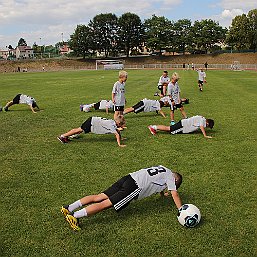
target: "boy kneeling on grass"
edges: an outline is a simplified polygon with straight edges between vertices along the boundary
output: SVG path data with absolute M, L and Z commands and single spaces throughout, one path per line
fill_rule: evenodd
M 91 132 L 95 134 L 114 134 L 116 137 L 117 142 L 119 147 L 124 147 L 127 145 L 122 145 L 121 142 L 122 138 L 119 129 L 120 128 L 122 129 L 125 125 L 125 121 L 124 116 L 120 115 L 115 118 L 115 120 L 112 120 L 99 117 L 91 117 L 86 120 L 79 128 L 75 128 L 71 130 L 66 133 L 59 136 L 56 138 L 62 143 L 67 143 L 70 141 L 69 137 L 70 137 L 81 134 L 84 130 L 84 133 L 89 133 Z
M 88 217 L 96 214 L 106 209 L 113 207 L 118 212 L 129 205 L 132 200 L 139 200 L 156 193 L 161 193 L 161 195 L 169 196 L 170 193 L 177 208 L 179 209 L 182 205 L 180 197 L 177 191 L 182 182 L 182 177 L 179 173 L 171 171 L 171 170 L 161 165 L 152 167 L 140 169 L 140 170 L 129 174 L 123 177 L 106 190 L 99 194 L 86 196 L 79 200 L 78 200 L 71 204 L 62 206 L 61 211 L 72 229 L 76 231 L 81 229 L 80 228 L 78 219 L 84 217 Z M 80 207 L 80 210 L 73 212 Z M 168 192 L 164 192 L 167 188 Z

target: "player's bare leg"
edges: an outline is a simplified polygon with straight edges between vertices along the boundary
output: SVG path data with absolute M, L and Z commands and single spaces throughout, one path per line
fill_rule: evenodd
M 109 198 L 101 202 L 92 204 L 88 206 L 85 208 L 87 215 L 87 216 L 91 216 L 104 210 L 109 208 L 113 206 L 113 205 L 109 199 Z
M 71 130 L 64 134 L 62 134 L 63 137 L 67 137 L 77 134 L 81 134 L 83 132 L 83 128 L 82 130 L 79 126 L 79 128 L 76 128 Z
M 5 105 L 4 110 L 7 111 L 9 107 L 11 107 L 13 105 L 13 101 L 10 101 Z
M 126 114 L 134 111 L 134 108 L 132 107 L 128 107 L 130 108 L 126 108 L 123 113 L 124 116 Z
M 181 113 L 183 117 L 183 118 L 187 118 L 187 116 L 183 106 L 180 108 Z
M 156 125 L 157 130 L 164 131 L 168 131 L 169 133 L 170 129 L 170 126 L 160 125 Z
M 88 204 L 101 202 L 109 198 L 108 197 L 106 194 L 102 193 L 96 195 L 92 195 L 86 196 L 81 199 L 80 200 L 80 201 L 82 205 L 83 206 Z

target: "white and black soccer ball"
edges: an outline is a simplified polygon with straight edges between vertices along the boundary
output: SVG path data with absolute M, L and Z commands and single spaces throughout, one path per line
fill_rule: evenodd
M 177 217 L 180 224 L 186 227 L 191 228 L 192 228 L 198 225 L 201 219 L 201 215 L 200 211 L 195 205 L 191 204 L 183 204 L 178 211 L 178 215 Z

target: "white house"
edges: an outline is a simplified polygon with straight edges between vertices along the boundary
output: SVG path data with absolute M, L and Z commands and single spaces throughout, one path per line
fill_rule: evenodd
M 29 46 L 20 46 L 16 47 L 16 58 L 19 59 L 23 59 L 32 58 L 34 57 L 34 53 L 32 48 Z

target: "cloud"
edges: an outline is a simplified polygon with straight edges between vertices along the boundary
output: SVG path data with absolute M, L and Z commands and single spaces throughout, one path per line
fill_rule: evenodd
M 221 15 L 221 17 L 225 19 L 228 18 L 233 19 L 235 16 L 240 15 L 241 15 L 245 12 L 241 9 L 234 9 L 230 10 L 227 9 L 223 10 L 223 11 Z
M 126 12 L 131 12 L 136 13 L 143 19 L 150 17 L 152 14 L 157 13 L 160 7 L 165 7 L 164 11 L 162 11 L 162 15 L 167 15 L 170 10 L 182 2 L 182 0 L 152 0 L 130 1 L 126 0 L 122 1 L 118 0 L 86 0 L 74 1 L 54 0 L 1 0 L 0 5 L 0 22 L 1 26 L 0 31 L 0 42 L 1 46 L 9 44 L 14 44 L 18 41 L 20 37 L 24 37 L 31 45 L 41 37 L 43 43 L 43 38 L 45 37 L 45 44 L 60 42 L 60 34 L 63 33 L 68 39 L 70 34 L 72 34 L 77 24 L 87 24 L 96 14 L 112 12 L 119 16 Z
M 232 9 L 237 9 L 248 10 L 252 9 L 257 8 L 257 5 L 256 0 L 221 0 L 219 4 L 223 9 L 234 10 Z

